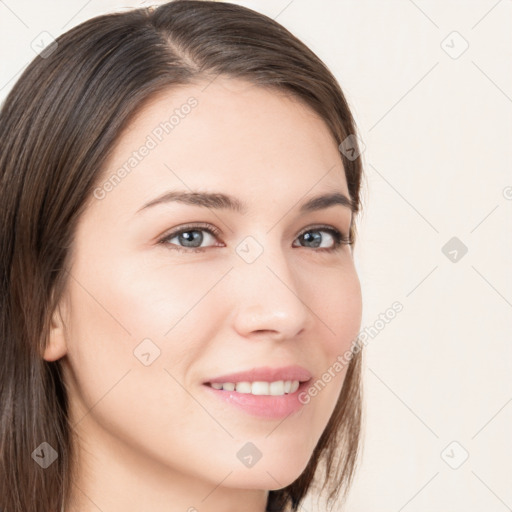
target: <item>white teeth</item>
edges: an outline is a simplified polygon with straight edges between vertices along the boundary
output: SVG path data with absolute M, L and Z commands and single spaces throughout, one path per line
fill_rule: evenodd
M 271 395 L 283 395 L 284 393 L 284 381 L 277 381 L 269 384 L 269 391 Z
M 236 383 L 236 387 L 235 388 L 237 392 L 242 393 L 246 393 L 248 394 L 252 392 L 252 386 L 250 382 L 238 382 L 240 383 Z
M 298 389 L 300 382 L 296 380 L 294 381 L 285 381 L 263 382 L 264 381 L 231 383 L 232 382 L 222 383 L 211 383 L 210 385 L 214 388 L 220 390 L 233 391 L 235 390 L 240 393 L 244 393 L 256 395 L 262 395 L 281 396 L 285 394 L 293 393 Z

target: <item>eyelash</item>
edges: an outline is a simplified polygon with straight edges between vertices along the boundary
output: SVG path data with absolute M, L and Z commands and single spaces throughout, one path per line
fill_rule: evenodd
M 168 234 L 163 238 L 158 241 L 159 244 L 166 245 L 173 250 L 177 250 L 181 252 L 203 252 L 210 247 L 190 248 L 168 243 L 169 240 L 185 232 L 192 231 L 203 231 L 203 230 L 216 237 L 220 236 L 220 231 L 216 228 L 207 224 L 193 224 L 182 226 L 178 229 Z M 347 236 L 331 226 L 325 225 L 317 225 L 305 229 L 298 234 L 297 237 L 298 238 L 308 232 L 313 231 L 327 231 L 334 238 L 334 245 L 330 248 L 313 249 L 317 252 L 324 252 L 331 253 L 340 250 L 342 245 L 352 245 L 353 241 L 352 238 Z

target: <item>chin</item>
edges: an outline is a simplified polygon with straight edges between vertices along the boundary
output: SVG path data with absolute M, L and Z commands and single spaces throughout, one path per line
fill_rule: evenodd
M 275 458 L 275 460 L 267 460 L 265 463 L 262 457 L 252 468 L 242 469 L 238 468 L 229 478 L 229 485 L 236 488 L 253 489 L 278 490 L 288 486 L 300 477 L 309 462 L 310 458 L 305 458 L 299 462 L 287 460 L 286 452 L 280 451 Z

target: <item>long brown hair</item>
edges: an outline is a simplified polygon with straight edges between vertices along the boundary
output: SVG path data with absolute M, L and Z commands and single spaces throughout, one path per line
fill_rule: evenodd
M 68 501 L 74 476 L 73 430 L 68 417 L 68 398 L 62 378 L 60 361 L 46 362 L 42 357 L 47 341 L 51 318 L 66 283 L 66 270 L 76 225 L 122 131 L 151 98 L 163 91 L 205 79 L 212 80 L 220 74 L 289 93 L 304 102 L 324 120 L 338 145 L 357 130 L 340 85 L 319 58 L 285 28 L 267 16 L 234 4 L 199 0 L 176 0 L 153 9 L 142 8 L 99 16 L 83 23 L 57 38 L 57 43 L 32 61 L 9 93 L 0 111 L 0 509 L 4 512 L 59 512 Z M 323 460 L 322 489 L 329 488 L 329 503 L 340 496 L 344 499 L 352 481 L 360 449 L 361 410 L 361 350 L 352 357 L 336 407 L 303 473 L 288 487 L 269 492 L 268 508 L 297 510 L 307 491 L 312 489 Z M 361 158 L 349 158 L 340 151 L 355 215 L 360 210 Z M 35 462 L 35 451 L 44 442 L 57 451 L 57 460 L 45 469 Z M 354 241 L 356 228 L 353 222 L 350 235 Z

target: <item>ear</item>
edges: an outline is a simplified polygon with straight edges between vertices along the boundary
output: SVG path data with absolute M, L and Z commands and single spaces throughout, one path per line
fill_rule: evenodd
M 63 317 L 61 304 L 59 303 L 52 316 L 49 334 L 47 344 L 44 351 L 43 358 L 47 361 L 54 361 L 62 357 L 67 353 L 66 326 Z

